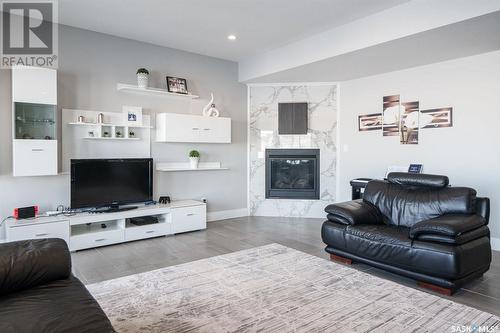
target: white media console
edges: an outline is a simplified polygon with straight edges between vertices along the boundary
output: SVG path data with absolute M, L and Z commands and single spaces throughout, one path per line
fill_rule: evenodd
M 6 242 L 29 239 L 46 238 L 60 238 L 66 241 L 71 251 L 75 251 L 85 249 L 137 240 L 197 230 L 206 229 L 206 204 L 195 200 L 186 200 L 184 201 L 175 201 L 170 204 L 162 204 L 142 206 L 137 209 L 120 212 L 108 213 L 82 213 L 69 216 L 38 217 L 33 219 L 17 220 L 10 220 L 6 222 Z M 158 218 L 159 223 L 139 226 L 128 223 L 127 218 L 154 216 Z

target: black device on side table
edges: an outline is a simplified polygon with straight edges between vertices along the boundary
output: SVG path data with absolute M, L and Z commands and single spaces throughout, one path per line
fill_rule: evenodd
M 374 180 L 370 178 L 357 178 L 350 181 L 350 184 L 352 188 L 352 200 L 361 199 L 362 195 L 363 192 L 367 185 L 369 181 Z

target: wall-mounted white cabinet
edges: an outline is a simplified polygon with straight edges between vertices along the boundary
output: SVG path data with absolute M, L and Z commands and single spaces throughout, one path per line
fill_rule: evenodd
M 23 67 L 17 67 L 12 70 L 13 134 L 13 176 L 33 176 L 54 175 L 58 174 L 57 137 L 57 74 L 55 70 L 43 68 Z
M 185 142 L 208 143 L 231 143 L 231 119 L 223 117 L 208 117 L 192 115 L 169 113 L 158 113 L 156 119 L 156 142 Z
M 58 174 L 57 153 L 58 147 L 57 140 L 13 140 L 13 176 L 31 176 L 54 175 Z
M 18 102 L 42 104 L 57 105 L 57 74 L 56 70 L 37 67 L 16 67 L 12 69 L 12 95 L 13 101 Z

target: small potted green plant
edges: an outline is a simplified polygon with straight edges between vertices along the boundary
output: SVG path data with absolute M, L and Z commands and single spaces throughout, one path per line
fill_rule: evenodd
M 136 73 L 137 75 L 137 79 L 138 87 L 144 89 L 148 87 L 149 75 L 149 71 L 145 68 L 139 68 Z
M 198 167 L 199 162 L 200 154 L 197 150 L 191 150 L 189 153 L 190 167 L 193 169 L 197 169 Z

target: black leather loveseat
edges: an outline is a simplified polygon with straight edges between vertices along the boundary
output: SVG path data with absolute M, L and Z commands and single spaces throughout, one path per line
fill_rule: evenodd
M 0 332 L 4 333 L 43 332 L 57 333 L 62 332 L 74 333 L 85 332 L 105 333 L 114 331 L 112 325 L 98 304 L 80 281 L 71 274 L 71 257 L 66 243 L 60 239 L 41 239 L 0 244 Z
M 358 261 L 418 280 L 420 285 L 445 294 L 450 294 L 465 283 L 480 276 L 488 270 L 491 262 L 491 251 L 488 225 L 489 215 L 489 199 L 477 197 L 474 189 L 463 187 L 450 187 L 448 177 L 433 175 L 401 173 L 390 173 L 386 181 L 373 180 L 368 183 L 362 199 L 326 206 L 327 218 L 322 227 L 322 240 L 327 244 L 326 251 L 331 254 L 331 259 L 346 262 Z

